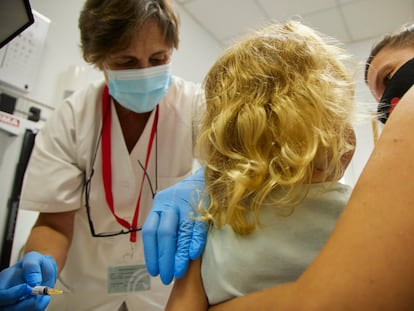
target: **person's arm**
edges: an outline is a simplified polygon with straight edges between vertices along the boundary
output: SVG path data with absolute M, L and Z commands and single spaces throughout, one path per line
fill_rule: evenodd
M 369 311 L 394 310 L 412 310 L 414 303 L 413 296 L 414 268 L 413 262 L 414 252 L 414 88 L 411 88 L 401 100 L 390 117 L 373 152 L 354 189 L 353 193 L 330 238 L 320 254 L 296 282 L 254 293 L 210 308 L 215 311 L 224 310 L 228 311 L 235 310 L 284 310 L 305 311 L 344 310 L 348 311 L 359 310 Z
M 44 256 L 36 252 L 29 252 L 22 257 L 18 262 L 0 272 L 0 310 L 17 311 L 27 311 L 25 310 L 41 311 L 45 310 L 50 301 L 50 296 L 46 295 L 41 295 L 37 296 L 31 295 L 32 291 L 32 287 L 39 285 L 45 286 L 54 287 L 57 275 L 57 269 L 56 264 L 53 258 L 49 256 Z
M 146 264 L 148 272 L 152 276 L 160 275 L 161 281 L 165 284 L 170 284 L 174 277 L 179 279 L 186 273 L 190 260 L 194 260 L 200 256 L 204 248 L 207 238 L 208 224 L 203 221 L 195 221 L 193 216 L 195 202 L 209 199 L 203 197 L 204 189 L 204 168 L 200 168 L 192 175 L 182 180 L 174 185 L 159 192 L 155 196 L 151 210 L 146 219 L 142 231 L 142 237 Z
M 49 255 L 55 259 L 59 273 L 63 268 L 66 259 L 67 253 L 71 243 L 73 234 L 74 219 L 76 211 L 68 211 L 70 212 L 54 213 L 40 213 L 38 218 L 29 236 L 24 248 L 24 253 L 35 251 L 44 255 Z
M 190 262 L 188 270 L 184 277 L 175 280 L 174 285 L 172 290 L 165 311 L 179 311 L 184 310 L 201 311 L 208 310 L 208 302 L 204 290 L 201 278 L 201 270 L 200 272 L 201 259 L 199 259 Z
M 50 301 L 50 296 L 35 296 L 31 295 L 31 287 L 39 285 L 54 287 L 58 272 L 62 270 L 72 238 L 75 211 L 59 213 L 40 213 L 38 218 L 32 230 L 24 249 L 25 255 L 15 264 L 0 272 L 0 310 L 18 311 L 29 310 L 41 311 L 45 310 Z

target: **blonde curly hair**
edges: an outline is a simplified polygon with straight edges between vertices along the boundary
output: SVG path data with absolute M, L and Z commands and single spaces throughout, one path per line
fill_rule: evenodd
M 209 205 L 202 214 L 203 219 L 211 219 L 218 228 L 227 223 L 239 234 L 250 234 L 259 224 L 258 213 L 261 205 L 274 189 L 283 189 L 284 195 L 276 198 L 275 205 L 291 207 L 303 199 L 307 192 L 303 192 L 303 187 L 314 182 L 339 180 L 345 170 L 340 159 L 355 148 L 349 140 L 354 102 L 354 87 L 352 78 L 343 62 L 350 58 L 338 45 L 322 39 L 322 35 L 299 22 L 292 21 L 282 25 L 272 25 L 252 33 L 227 49 L 211 68 L 205 79 L 206 112 L 198 141 L 200 156 L 205 165 L 205 185 L 210 197 Z

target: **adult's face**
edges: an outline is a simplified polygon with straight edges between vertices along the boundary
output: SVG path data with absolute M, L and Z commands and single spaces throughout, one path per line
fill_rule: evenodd
M 148 21 L 138 30 L 130 45 L 127 49 L 120 51 L 109 56 L 105 63 L 106 67 L 113 70 L 138 69 L 146 68 L 154 66 L 163 65 L 169 63 L 171 58 L 172 49 L 165 41 L 162 33 L 158 25 L 155 21 Z
M 414 58 L 414 48 L 385 48 L 376 55 L 372 61 L 367 74 L 367 80 L 368 86 L 372 94 L 378 103 L 379 102 L 383 94 L 388 82 L 393 76 L 398 69 L 408 61 Z

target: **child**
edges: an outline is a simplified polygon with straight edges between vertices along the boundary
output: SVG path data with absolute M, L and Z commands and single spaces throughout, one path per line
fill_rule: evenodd
M 355 139 L 351 124 L 354 105 L 354 88 L 352 79 L 342 61 L 348 58 L 343 50 L 322 40 L 319 34 L 298 22 L 292 22 L 281 25 L 272 25 L 251 34 L 228 49 L 213 66 L 205 79 L 206 113 L 198 143 L 205 166 L 205 187 L 211 198 L 206 210 L 201 212 L 201 217 L 211 221 L 207 244 L 201 260 L 192 262 L 186 275 L 175 282 L 166 310 L 207 310 L 208 306 L 220 303 L 229 299 L 281 283 L 293 281 L 303 272 L 323 246 L 352 190 L 339 182 L 353 154 Z

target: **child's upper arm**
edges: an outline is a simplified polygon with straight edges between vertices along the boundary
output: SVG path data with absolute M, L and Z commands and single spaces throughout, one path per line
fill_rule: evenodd
M 201 260 L 200 258 L 194 261 L 191 261 L 187 272 L 184 277 L 175 280 L 167 305 L 165 309 L 167 311 L 181 310 L 204 311 L 208 311 L 208 303 L 207 298 L 205 294 L 201 277 Z

